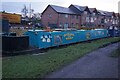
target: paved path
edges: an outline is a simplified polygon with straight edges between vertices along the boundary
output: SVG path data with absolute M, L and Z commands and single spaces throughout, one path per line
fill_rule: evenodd
M 63 68 L 62 69 L 52 73 L 49 75 L 45 77 L 47 78 L 118 78 L 118 58 L 115 58 L 109 57 L 112 51 L 118 48 L 118 44 L 120 44 L 120 42 L 118 43 L 112 44 L 106 47 L 102 48 L 99 49 L 90 53 L 69 65 Z

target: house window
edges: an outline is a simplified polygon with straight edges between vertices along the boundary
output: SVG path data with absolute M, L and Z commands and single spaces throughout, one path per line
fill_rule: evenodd
M 64 25 L 64 29 L 67 29 L 68 27 L 68 23 L 65 23 Z
M 87 14 L 87 11 L 84 11 L 84 14 Z
M 112 24 L 115 24 L 115 20 L 113 20 Z
M 101 23 L 104 23 L 104 19 L 101 19 Z
M 50 23 L 48 21 L 48 27 Z
M 107 19 L 104 19 L 104 22 L 107 23 Z
M 89 17 L 86 17 L 86 22 L 89 22 Z
M 74 24 L 74 29 L 76 26 L 76 24 Z
M 65 18 L 68 18 L 68 14 L 65 14 Z
M 72 22 L 71 25 L 72 29 L 74 26 L 74 24 Z
M 97 20 L 96 16 L 94 19 L 95 20 Z
M 78 16 L 76 16 L 76 19 L 78 19 Z
M 62 22 L 60 22 L 59 27 L 62 27 Z
M 116 24 L 118 24 L 118 21 L 116 19 Z
M 93 16 L 95 16 L 95 13 L 93 13 Z
M 76 28 L 78 28 L 78 23 L 76 23 Z
M 91 22 L 94 22 L 93 17 L 91 17 Z
M 112 17 L 113 19 L 113 16 Z
M 51 14 L 48 15 L 50 19 L 52 16 Z

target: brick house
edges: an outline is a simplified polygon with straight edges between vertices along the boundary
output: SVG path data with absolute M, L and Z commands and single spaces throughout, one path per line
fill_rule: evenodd
M 99 14 L 98 19 L 98 25 L 100 28 L 104 28 L 106 26 L 105 23 L 106 15 L 105 11 L 99 10 L 98 11 L 98 16 Z
M 89 9 L 91 13 L 91 20 L 90 18 L 91 23 L 91 27 L 98 28 L 100 24 L 98 23 L 100 22 L 99 17 L 99 13 L 96 8 L 89 8 Z
M 106 11 L 98 10 L 99 14 L 99 19 L 98 17 L 99 21 L 99 26 L 101 26 L 103 28 L 107 28 L 111 26 L 115 26 L 116 21 L 115 23 L 116 19 L 116 17 L 114 12 L 110 12 Z
M 115 23 L 117 27 L 119 27 L 120 29 L 120 14 L 119 13 L 115 13 L 116 19 L 116 23 Z
M 80 15 L 78 15 L 78 14 L 74 12 L 69 8 L 62 7 L 53 5 L 48 5 L 46 9 L 43 11 L 42 15 L 41 20 L 44 25 L 44 26 L 48 26 L 52 28 L 79 28 L 80 22 Z
M 120 23 L 119 22 L 120 18 L 119 13 L 109 12 L 111 16 L 110 20 L 111 18 L 111 22 L 109 24 L 111 25 L 107 28 L 112 28 L 110 29 L 114 28 L 116 29 L 120 28 Z
M 80 29 L 82 27 L 97 28 L 109 28 L 111 26 L 119 26 L 119 21 L 120 17 L 119 13 L 110 12 L 106 11 L 98 10 L 95 8 L 89 8 L 86 6 L 80 6 L 71 4 L 68 8 L 63 7 L 54 5 L 48 5 L 46 9 L 43 11 L 41 19 L 42 23 L 44 26 L 48 26 L 52 28 L 75 28 Z
M 90 19 L 90 12 L 88 7 L 86 6 L 80 6 L 71 4 L 69 7 L 69 8 L 80 15 L 81 15 L 80 20 L 81 20 L 81 24 L 79 25 L 82 27 L 87 27 L 91 26 Z
M 107 27 L 112 26 L 116 26 L 116 16 L 114 12 L 107 12 L 108 15 L 110 20 L 108 21 L 107 26 Z

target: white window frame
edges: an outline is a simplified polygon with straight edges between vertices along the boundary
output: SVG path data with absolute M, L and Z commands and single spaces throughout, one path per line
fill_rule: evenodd
M 87 14 L 87 11 L 84 11 L 84 14 Z
M 47 15 L 50 17 L 48 18 L 52 18 L 52 15 L 51 14 Z
M 62 23 L 60 21 L 59 27 L 62 27 Z
M 112 24 L 115 24 L 115 20 L 114 21 L 113 19 Z
M 65 14 L 65 18 L 68 18 L 68 14 Z
M 118 24 L 118 20 L 116 20 L 116 24 Z
M 94 20 L 97 20 L 96 16 L 95 18 L 94 16 Z
M 92 21 L 90 22 L 94 22 L 94 20 L 92 16 L 90 20 Z
M 86 17 L 86 22 L 89 22 L 89 17 Z
M 111 17 L 114 18 L 114 16 Z
M 104 22 L 107 23 L 107 19 L 104 19 Z
M 93 15 L 94 17 L 96 13 L 93 13 Z

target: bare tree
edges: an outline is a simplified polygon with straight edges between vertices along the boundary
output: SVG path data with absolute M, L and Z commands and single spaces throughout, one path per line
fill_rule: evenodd
M 26 17 L 27 17 L 28 11 L 27 7 L 26 6 L 25 4 L 24 7 L 21 12 L 22 12 L 23 16 Z

